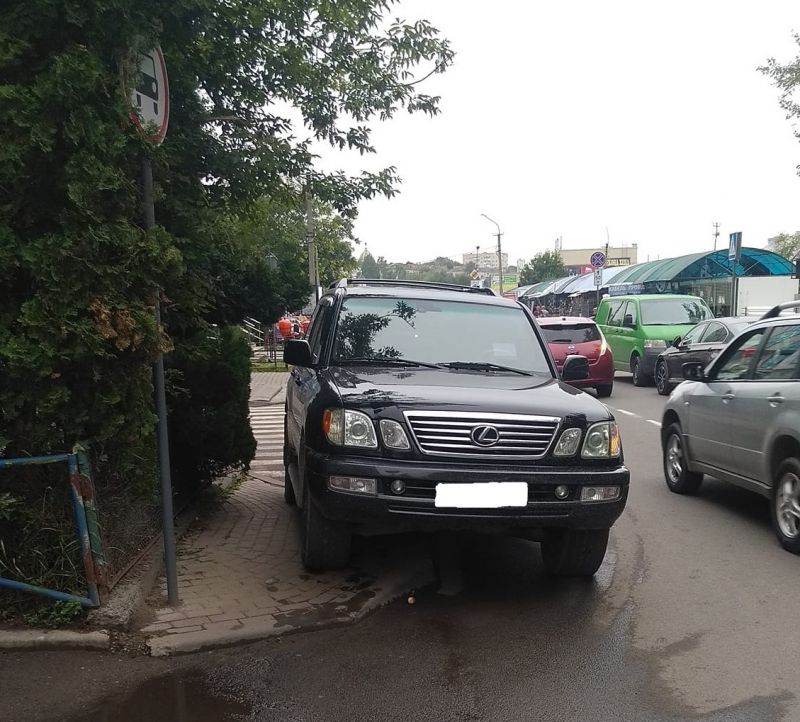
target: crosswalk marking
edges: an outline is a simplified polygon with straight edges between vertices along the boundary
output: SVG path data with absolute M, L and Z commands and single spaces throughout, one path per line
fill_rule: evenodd
M 282 456 L 284 409 L 282 404 L 273 406 L 250 408 L 250 423 L 257 445 L 255 456 L 250 466 L 251 472 L 270 475 L 282 474 L 283 468 L 283 460 Z

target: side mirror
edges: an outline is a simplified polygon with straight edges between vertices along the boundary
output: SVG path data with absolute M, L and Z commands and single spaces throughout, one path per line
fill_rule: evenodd
M 682 364 L 682 375 L 685 380 L 696 381 L 702 382 L 706 380 L 703 363 L 698 362 L 690 362 Z
M 676 336 L 672 341 L 671 345 L 676 348 L 680 347 L 682 343 L 682 339 L 680 336 Z
M 623 326 L 626 327 L 633 328 L 635 327 L 632 314 L 625 314 L 623 321 Z
M 568 355 L 565 360 L 561 373 L 561 377 L 564 382 L 579 381 L 589 378 L 589 372 L 590 372 L 588 359 L 584 356 L 578 355 Z
M 304 340 L 289 340 L 285 342 L 284 351 L 284 361 L 287 365 L 303 367 L 310 367 L 312 364 L 312 359 L 310 347 L 308 342 Z

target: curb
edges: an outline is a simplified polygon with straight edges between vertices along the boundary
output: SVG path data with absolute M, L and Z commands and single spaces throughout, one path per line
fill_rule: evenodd
M 277 612 L 268 621 L 246 620 L 232 620 L 228 628 L 155 636 L 148 639 L 146 643 L 152 657 L 160 657 L 191 653 L 262 640 L 285 634 L 315 631 L 358 622 L 369 614 L 405 595 L 411 589 L 418 589 L 434 584 L 436 577 L 432 564 L 428 561 L 414 563 L 401 570 L 383 585 L 370 590 L 372 593 L 357 610 L 332 615 L 322 610 L 307 615 L 299 619 L 292 617 L 292 623 L 283 623 L 280 617 L 288 615 Z
M 108 650 L 110 646 L 110 634 L 104 630 L 88 632 L 79 632 L 64 630 L 11 630 L 0 632 L 0 649 L 5 650 Z

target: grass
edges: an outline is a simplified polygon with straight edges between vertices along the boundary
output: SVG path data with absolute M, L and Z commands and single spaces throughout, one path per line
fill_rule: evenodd
M 276 363 L 269 361 L 257 360 L 251 361 L 251 372 L 273 372 L 284 373 L 288 371 L 288 368 L 283 361 L 279 361 Z

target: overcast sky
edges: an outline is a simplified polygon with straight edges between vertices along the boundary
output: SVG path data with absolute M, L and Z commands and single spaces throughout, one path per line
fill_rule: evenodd
M 756 68 L 771 56 L 786 62 L 797 54 L 791 31 L 800 29 L 800 4 L 795 1 L 683 0 L 664 3 L 619 0 L 556 2 L 509 0 L 404 0 L 392 13 L 408 20 L 428 18 L 450 39 L 457 54 L 454 67 L 423 85 L 425 92 L 442 95 L 441 114 L 433 119 L 405 114 L 375 128 L 373 138 L 378 150 L 366 167 L 396 165 L 404 182 L 397 198 L 362 202 L 356 232 L 372 253 L 393 261 L 426 260 L 438 255 L 454 256 L 493 244 L 494 227 L 479 214 L 485 213 L 500 222 L 511 263 L 553 246 L 554 238 L 562 235 L 564 248 L 598 247 L 605 243 L 607 226 L 612 244 L 639 243 L 639 261 L 693 252 L 713 245 L 712 223 L 719 220 L 722 243 L 731 231 L 742 230 L 745 245 L 763 246 L 772 234 L 800 229 L 800 145 L 777 103 L 777 91 Z M 366 162 L 340 155 L 325 161 L 353 171 Z

